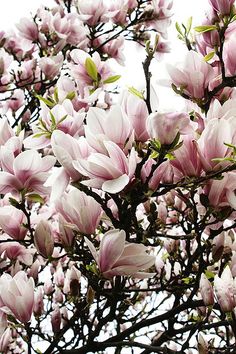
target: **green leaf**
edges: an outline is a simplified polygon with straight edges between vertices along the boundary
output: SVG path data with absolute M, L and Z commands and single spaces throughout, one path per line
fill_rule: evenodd
M 88 74 L 93 80 L 97 82 L 98 80 L 98 73 L 97 68 L 94 62 L 91 58 L 87 58 L 85 62 L 85 67 Z
M 56 121 L 55 117 L 54 116 L 50 110 L 49 112 L 51 119 L 52 124 L 52 128 L 55 128 L 57 124 Z
M 181 36 L 182 38 L 183 34 L 179 24 L 178 23 L 177 21 L 175 24 L 176 29 Z
M 134 87 L 130 87 L 129 86 L 128 91 L 141 99 L 144 99 L 143 93 L 139 91 L 135 88 Z
M 53 106 L 54 108 L 55 102 L 51 99 L 52 100 L 48 99 L 47 99 L 39 95 L 35 95 L 35 97 L 39 99 L 40 101 L 44 102 L 47 106 L 52 108 Z
M 215 275 L 213 272 L 207 270 L 206 269 L 205 274 L 208 280 L 209 279 L 213 279 Z
M 186 34 L 189 34 L 190 31 L 192 26 L 192 17 L 190 17 L 187 22 L 186 30 Z
M 116 75 L 112 76 L 103 81 L 104 84 L 114 83 L 115 82 L 121 78 L 121 75 Z
M 203 33 L 215 30 L 218 28 L 214 25 L 201 25 L 203 26 L 198 26 L 194 28 L 195 31 L 199 33 Z
M 66 97 L 66 99 L 73 100 L 75 97 L 75 92 L 73 91 L 71 92 L 69 92 Z
M 215 53 L 215 51 L 213 51 L 209 53 L 205 56 L 204 57 L 204 61 L 208 62 L 210 60 L 214 57 Z
M 54 91 L 54 99 L 57 104 L 59 101 L 58 92 L 58 88 L 56 87 Z
M 40 195 L 36 194 L 32 193 L 34 194 L 31 194 L 27 195 L 27 199 L 33 202 L 37 203 L 44 204 L 45 201 L 44 200 Z
M 9 197 L 9 203 L 16 208 L 21 210 L 21 206 L 19 202 L 15 199 L 11 197 Z

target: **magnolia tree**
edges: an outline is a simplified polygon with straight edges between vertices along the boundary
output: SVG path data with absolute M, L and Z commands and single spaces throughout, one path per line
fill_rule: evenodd
M 53 9 L 42 6 L 31 19 L 24 18 L 19 21 L 14 32 L 0 32 L 0 100 L 1 104 L 0 137 L 0 228 L 0 353 L 84 354 L 89 353 L 236 353 L 236 129 L 236 12 L 233 0 L 210 0 L 205 19 L 192 30 L 191 19 L 184 25 L 176 24 L 179 39 L 183 41 L 183 63 L 168 66 L 170 89 L 182 97 L 184 110 L 160 110 L 150 67 L 151 63 L 159 60 L 160 54 L 168 52 L 167 33 L 172 14 L 172 0 L 57 0 Z M 115 60 L 120 66 L 125 64 L 124 45 L 133 40 L 137 49 L 145 54 L 140 87 L 120 88 L 120 77 L 114 68 Z

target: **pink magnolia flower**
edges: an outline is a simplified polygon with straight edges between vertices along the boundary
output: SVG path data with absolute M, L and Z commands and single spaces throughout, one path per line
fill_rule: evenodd
M 229 161 L 218 161 L 213 159 L 221 158 L 230 157 L 232 150 L 224 143 L 231 144 L 236 144 L 236 123 L 233 115 L 228 119 L 212 119 L 207 123 L 205 128 L 202 133 L 201 136 L 197 142 L 197 145 L 199 157 L 205 171 L 217 170 L 218 169 L 227 166 L 229 163 Z
M 123 98 L 122 105 L 122 106 L 130 121 L 133 127 L 135 134 L 135 139 L 139 141 L 144 142 L 148 140 L 149 136 L 146 126 L 146 121 L 148 116 L 148 112 L 146 104 L 143 100 L 130 93 L 126 92 Z
M 48 177 L 48 172 L 54 165 L 56 159 L 52 156 L 46 156 L 42 158 L 38 152 L 34 150 L 30 150 L 21 152 L 15 159 L 13 153 L 9 153 L 8 149 L 2 149 L 2 164 L 5 170 L 0 172 L 0 193 L 5 194 L 9 192 L 15 191 L 19 192 L 24 190 L 26 192 L 31 192 L 33 191 L 40 194 L 47 195 L 49 190 L 44 184 Z
M 4 332 L 1 334 L 0 341 L 0 351 L 3 353 L 7 353 L 8 349 L 9 346 L 12 338 L 11 331 L 10 327 L 6 328 Z
M 211 5 L 215 11 L 216 11 L 223 15 L 229 15 L 232 9 L 233 5 L 235 1 L 236 0 L 208 0 Z
M 56 210 L 60 213 L 67 222 L 73 224 L 79 232 L 86 234 L 94 233 L 100 221 L 101 217 L 102 210 L 100 205 L 91 197 L 86 195 L 85 193 L 73 188 L 69 193 L 66 193 L 58 200 L 55 203 Z
M 234 76 L 236 73 L 236 60 L 234 54 L 233 56 L 233 52 L 232 48 L 234 48 L 236 44 L 236 37 L 235 32 L 234 34 L 230 36 L 230 38 L 226 41 L 224 46 L 223 57 L 225 64 L 226 74 L 229 76 Z
M 174 152 L 175 158 L 175 159 L 171 161 L 171 165 L 175 167 L 176 169 L 182 173 L 182 176 L 200 176 L 202 171 L 202 164 L 200 159 L 199 158 L 197 149 L 196 144 L 194 138 L 190 135 L 186 135 L 180 138 L 183 142 L 183 145 Z
M 108 153 L 104 144 L 105 141 L 111 141 L 115 143 L 126 153 L 131 149 L 134 138 L 133 133 L 132 127 L 130 123 L 128 118 L 122 110 L 119 105 L 113 105 L 108 113 L 102 109 L 96 108 L 90 108 L 86 118 L 87 125 L 85 127 L 85 133 L 86 139 L 89 145 L 95 150 L 104 154 Z
M 38 317 L 42 315 L 44 311 L 43 293 L 42 287 L 38 288 L 35 294 L 34 299 L 34 304 L 33 311 L 35 316 Z
M 227 312 L 232 311 L 236 305 L 235 299 L 234 298 L 235 290 L 233 278 L 230 270 L 229 266 L 226 266 L 220 278 L 217 274 L 214 279 L 214 287 L 217 299 L 222 311 Z
M 54 154 L 62 167 L 53 184 L 52 189 L 52 199 L 58 199 L 62 195 L 66 188 L 69 183 L 70 177 L 73 181 L 77 181 L 81 178 L 81 174 L 73 165 L 73 160 L 82 159 L 87 159 L 90 153 L 91 153 L 91 149 L 83 136 L 78 139 L 73 138 L 73 137 L 58 130 L 55 130 L 52 135 L 51 140 L 52 149 Z
M 17 261 L 17 260 L 21 262 L 26 265 L 31 266 L 33 262 L 33 258 L 32 249 L 27 249 L 22 245 L 21 245 L 17 242 L 7 242 L 7 237 L 4 236 L 6 235 L 2 235 L 0 240 L 6 239 L 6 242 L 0 244 L 0 253 L 5 259 L 7 258 L 10 260 Z
M 103 15 L 107 13 L 107 7 L 104 2 L 103 0 L 80 0 L 78 6 L 80 17 L 81 20 L 86 23 L 90 26 L 94 26 L 100 22 L 107 21 L 105 16 Z
M 0 145 L 4 145 L 11 137 L 15 136 L 13 129 L 11 127 L 8 122 L 6 118 L 2 118 L 0 121 Z
M 16 112 L 18 109 L 22 107 L 25 101 L 24 98 L 25 96 L 23 91 L 21 90 L 15 90 L 13 94 L 6 102 L 3 107 L 3 112 L 5 113 L 9 110 L 13 111 L 11 112 Z
M 58 305 L 56 305 L 55 309 L 52 311 L 51 316 L 51 321 L 52 329 L 55 334 L 59 332 L 60 331 L 61 323 L 62 318 L 61 317 L 60 309 Z
M 74 168 L 78 170 L 82 175 L 87 177 L 90 179 L 80 182 L 91 187 L 98 188 L 110 193 L 117 193 L 124 189 L 125 186 L 127 185 L 134 175 L 135 170 L 137 162 L 136 159 L 136 154 L 133 147 L 128 157 L 126 157 L 123 151 L 114 143 L 110 141 L 105 141 L 104 145 L 107 151 L 107 155 L 99 153 L 94 153 L 90 154 L 87 160 L 80 159 L 73 162 Z
M 147 13 L 147 17 L 152 17 L 153 19 L 149 21 L 147 21 L 147 24 L 151 27 L 155 28 L 155 30 L 161 34 L 163 38 L 167 38 L 167 28 L 170 26 L 171 22 L 172 11 L 173 1 L 171 0 L 152 0 L 150 5 L 147 5 L 145 9 L 145 13 Z
M 78 82 L 78 83 L 81 87 L 86 86 L 94 86 L 94 80 L 88 73 L 85 66 L 86 62 L 87 57 L 88 58 L 92 60 L 96 66 L 97 72 L 98 72 L 101 85 L 103 81 L 114 75 L 114 74 L 109 66 L 107 62 L 102 61 L 100 56 L 98 52 L 95 52 L 92 56 L 92 57 L 87 53 L 82 50 L 76 49 L 75 49 L 70 52 L 70 57 L 71 61 L 70 63 L 70 67 L 72 74 L 72 75 Z
M 199 54 L 194 51 L 189 51 L 186 56 L 185 60 L 181 68 L 176 68 L 178 67 L 172 65 L 168 65 L 168 71 L 173 83 L 185 93 L 196 99 L 204 98 L 206 88 L 207 88 L 210 82 L 215 76 L 214 70 L 211 65 L 205 62 L 203 57 Z
M 34 236 L 34 243 L 37 250 L 43 257 L 48 258 L 52 256 L 54 248 L 54 236 L 53 238 L 52 230 L 48 221 L 42 219 L 37 225 L 35 229 Z
M 69 99 L 65 99 L 62 104 L 57 104 L 50 110 L 42 101 L 41 106 L 42 108 L 40 121 L 32 126 L 33 134 L 28 137 L 24 140 L 24 146 L 27 148 L 43 148 L 51 144 L 51 137 L 52 133 L 56 130 L 60 130 L 67 134 L 74 136 L 79 136 L 83 131 L 83 126 L 84 114 L 75 111 L 72 103 Z
M 58 236 L 59 240 L 65 248 L 70 247 L 71 247 L 74 241 L 75 237 L 75 235 L 72 228 L 71 229 L 71 225 L 68 225 L 68 223 L 60 214 L 59 216 L 59 234 Z
M 65 279 L 63 290 L 64 293 L 67 294 L 71 293 L 72 296 L 77 296 L 79 292 L 79 290 L 80 284 L 79 286 L 81 276 L 81 272 L 73 265 L 70 269 L 67 269 Z
M 206 274 L 202 274 L 200 280 L 199 288 L 203 301 L 206 306 L 210 306 L 214 304 L 214 294 L 212 286 L 210 282 L 205 275 Z
M 22 37 L 23 37 L 28 40 L 33 41 L 37 40 L 38 38 L 38 28 L 34 21 L 27 18 L 22 18 L 18 24 L 16 24 L 16 26 L 20 33 Z
M 167 145 L 171 144 L 174 140 L 178 133 L 183 134 L 189 134 L 192 130 L 190 123 L 191 122 L 188 114 L 184 113 L 175 112 L 171 113 L 154 113 L 150 114 L 147 120 L 147 130 L 151 138 L 156 139 L 162 144 Z
M 5 306 L 0 309 L 4 310 L 7 314 L 9 312 L 21 322 L 25 323 L 29 322 L 32 314 L 34 303 L 34 282 L 33 278 L 28 279 L 24 271 L 20 271 L 13 278 L 8 274 L 3 274 L 0 279 L 1 298 L 3 303 Z
M 27 220 L 25 214 L 20 210 L 15 208 L 15 207 L 8 205 L 10 206 L 5 206 L 0 208 L 0 226 L 5 233 L 6 233 L 14 239 L 17 240 L 23 240 L 25 237 L 28 231 L 24 224 L 27 224 Z
M 62 54 L 57 54 L 59 55 L 48 57 L 43 57 L 39 59 L 39 67 L 42 71 L 47 79 L 52 79 L 60 73 L 60 70 L 62 66 L 63 62 L 64 59 Z
M 125 242 L 125 230 L 116 230 L 116 229 L 107 232 L 103 235 L 100 246 L 99 252 L 97 252 L 91 241 L 85 238 L 86 243 L 90 250 L 99 268 L 99 270 L 104 277 L 109 279 L 115 276 L 127 276 L 131 275 L 137 277 L 149 277 L 151 273 L 143 273 L 142 271 L 151 267 L 155 262 L 155 257 L 147 254 L 147 247 L 141 244 L 137 244 Z
M 117 38 L 109 40 L 106 44 L 101 46 L 100 50 L 110 58 L 115 59 L 120 65 L 124 65 L 125 57 L 123 53 L 124 49 L 124 45 L 125 39 L 122 35 Z M 111 36 L 110 37 L 106 35 L 101 35 L 93 41 L 93 45 L 96 47 L 94 48 L 98 47 L 109 39 Z

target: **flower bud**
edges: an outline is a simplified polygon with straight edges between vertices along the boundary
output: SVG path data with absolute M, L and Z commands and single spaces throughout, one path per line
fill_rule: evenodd
M 202 274 L 200 280 L 200 286 L 199 288 L 203 301 L 206 306 L 210 306 L 214 304 L 214 295 L 212 286 L 210 282 L 205 275 L 206 274 Z
M 54 240 L 49 222 L 45 220 L 41 220 L 37 226 L 36 227 L 34 235 L 34 242 L 35 246 L 38 251 L 44 258 L 48 258 L 51 257 L 54 249 Z

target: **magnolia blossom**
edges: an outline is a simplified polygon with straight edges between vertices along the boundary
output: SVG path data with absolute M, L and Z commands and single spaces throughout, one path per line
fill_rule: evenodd
M 236 0 L 208 0 L 212 7 L 218 12 L 223 15 L 229 15 L 231 11 L 233 5 L 235 1 Z
M 1 307 L 2 311 L 13 314 L 19 321 L 25 323 L 29 322 L 32 314 L 34 303 L 34 282 L 33 278 L 28 279 L 24 271 L 20 271 L 13 277 L 6 273 L 1 276 L 0 281 L 0 294 L 4 307 Z
M 87 23 L 88 25 L 93 26 L 100 22 L 106 21 L 106 17 L 104 17 L 104 13 L 105 15 L 107 11 L 107 8 L 104 1 L 102 0 L 80 0 L 78 4 L 78 7 L 80 16 L 79 16 L 81 20 Z
M 155 257 L 147 254 L 147 247 L 141 244 L 129 243 L 125 241 L 125 230 L 116 230 L 116 229 L 107 232 L 103 235 L 100 246 L 99 252 L 97 252 L 92 242 L 85 238 L 87 246 L 88 246 L 99 268 L 99 270 L 104 277 L 109 279 L 115 276 L 127 276 L 131 275 L 137 277 L 148 277 L 154 274 L 147 273 L 143 273 L 142 271 L 151 267 L 155 262 Z
M 151 138 L 156 139 L 162 144 L 168 145 L 173 142 L 178 133 L 183 134 L 187 134 L 191 132 L 190 119 L 188 114 L 184 113 L 172 112 L 174 113 L 154 113 L 150 114 L 147 120 L 147 130 Z
M 214 70 L 211 65 L 205 62 L 203 57 L 199 54 L 192 50 L 188 52 L 181 68 L 176 68 L 178 67 L 172 65 L 168 65 L 168 71 L 171 78 L 175 86 L 176 86 L 185 93 L 196 99 L 204 98 L 205 91 L 208 86 L 210 82 L 215 76 Z
M 64 59 L 62 54 L 57 54 L 59 55 L 48 57 L 44 57 L 39 59 L 39 66 L 42 71 L 47 79 L 52 79 L 59 74 Z
M 5 206 L 0 208 L 0 226 L 4 232 L 5 232 L 14 239 L 17 240 L 23 240 L 25 237 L 28 231 L 26 226 L 25 225 L 27 224 L 27 220 L 25 214 L 20 210 L 15 208 L 15 207 L 8 205 L 10 206 Z
M 52 190 L 51 199 L 54 200 L 58 199 L 63 193 L 68 185 L 71 177 L 72 181 L 77 181 L 81 178 L 81 174 L 73 165 L 73 160 L 82 159 L 87 159 L 89 154 L 91 153 L 91 149 L 88 144 L 85 138 L 81 137 L 78 139 L 73 138 L 73 137 L 58 130 L 55 130 L 51 137 L 51 143 L 54 154 L 62 167 L 55 179 L 52 186 Z
M 228 119 L 211 119 L 207 124 L 201 135 L 201 136 L 197 142 L 197 146 L 198 150 L 199 158 L 205 170 L 209 171 L 213 169 L 216 170 L 229 164 L 227 160 L 224 161 L 216 160 L 231 156 L 232 150 L 225 144 L 235 144 L 236 140 L 236 126 L 235 117 L 232 117 Z
M 16 26 L 22 36 L 28 40 L 33 41 L 38 39 L 39 32 L 36 24 L 33 20 L 29 20 L 28 18 L 24 17 L 23 19 L 22 17 L 20 21 Z
M 199 289 L 205 305 L 208 306 L 213 305 L 214 303 L 214 294 L 213 289 L 211 284 L 205 275 L 206 274 L 202 274 L 200 280 L 200 287 Z
M 71 60 L 70 66 L 73 77 L 77 80 L 78 80 L 78 85 L 82 86 L 84 85 L 89 86 L 93 86 L 95 81 L 93 77 L 90 76 L 86 68 L 86 59 L 92 59 L 96 67 L 98 73 L 100 77 L 99 76 L 99 81 L 103 82 L 105 80 L 114 75 L 107 62 L 102 61 L 100 56 L 98 52 L 95 52 L 92 56 L 92 57 L 87 53 L 83 51 L 78 49 L 75 49 L 70 52 L 70 56 Z
M 9 192 L 16 191 L 34 192 L 45 195 L 49 192 L 48 188 L 43 185 L 48 177 L 48 172 L 55 163 L 55 158 L 52 156 L 46 156 L 42 158 L 38 152 L 33 150 L 21 152 L 15 159 L 13 154 L 7 149 L 3 149 L 3 146 L 1 150 L 3 171 L 0 172 L 0 193 L 5 194 Z
M 100 205 L 91 197 L 86 195 L 85 193 L 73 188 L 69 193 L 65 193 L 59 200 L 56 200 L 55 205 L 56 209 L 63 217 L 66 221 L 74 225 L 78 231 L 85 234 L 89 234 L 94 233 L 98 225 L 101 218 L 101 214 L 102 210 Z
M 8 259 L 14 261 L 18 261 L 28 266 L 31 266 L 33 262 L 33 256 L 34 250 L 32 253 L 32 249 L 28 249 L 21 245 L 17 242 L 5 242 L 0 244 L 0 254 L 1 254 L 3 258 Z M 1 239 L 3 242 L 4 238 L 6 240 L 10 238 L 5 236 L 7 235 L 1 235 Z
M 136 161 L 136 154 L 133 147 L 128 157 L 126 157 L 123 151 L 114 143 L 110 141 L 105 141 L 104 145 L 107 151 L 107 156 L 100 153 L 94 153 L 90 154 L 87 160 L 80 159 L 73 162 L 74 168 L 78 170 L 82 175 L 87 177 L 90 179 L 80 182 L 91 187 L 98 188 L 110 193 L 117 193 L 124 189 L 124 188 L 129 182 L 132 178 L 134 174 L 137 162 Z
M 34 238 L 34 244 L 38 251 L 43 257 L 48 258 L 53 254 L 54 246 L 54 239 L 51 228 L 49 222 L 45 220 L 41 220 L 37 225 L 35 229 Z
M 149 139 L 149 135 L 147 131 L 146 124 L 147 119 L 148 115 L 148 110 L 145 101 L 132 94 L 133 93 L 125 93 L 122 103 L 123 108 L 129 119 L 133 127 L 135 135 L 135 139 L 139 141 L 144 142 Z
M 63 132 L 72 136 L 79 136 L 83 131 L 83 125 L 84 115 L 83 113 L 79 113 L 74 110 L 72 102 L 68 99 L 65 99 L 62 104 L 57 104 L 50 110 L 42 101 L 41 106 L 42 110 L 41 115 L 41 120 L 32 126 L 33 130 L 33 134 L 28 137 L 24 140 L 24 146 L 27 148 L 43 148 L 51 144 L 51 134 L 56 130 L 64 131 Z
M 217 299 L 222 311 L 227 312 L 232 311 L 236 305 L 235 298 L 234 300 L 235 288 L 233 279 L 229 266 L 226 266 L 220 278 L 217 274 L 214 279 L 214 287 Z
M 107 114 L 103 109 L 95 108 L 90 108 L 86 118 L 87 125 L 85 127 L 85 134 L 88 144 L 98 152 L 105 154 L 108 153 L 104 144 L 105 141 L 111 141 L 115 143 L 126 153 L 131 149 L 134 138 L 132 128 L 128 118 L 118 105 L 114 105 Z

